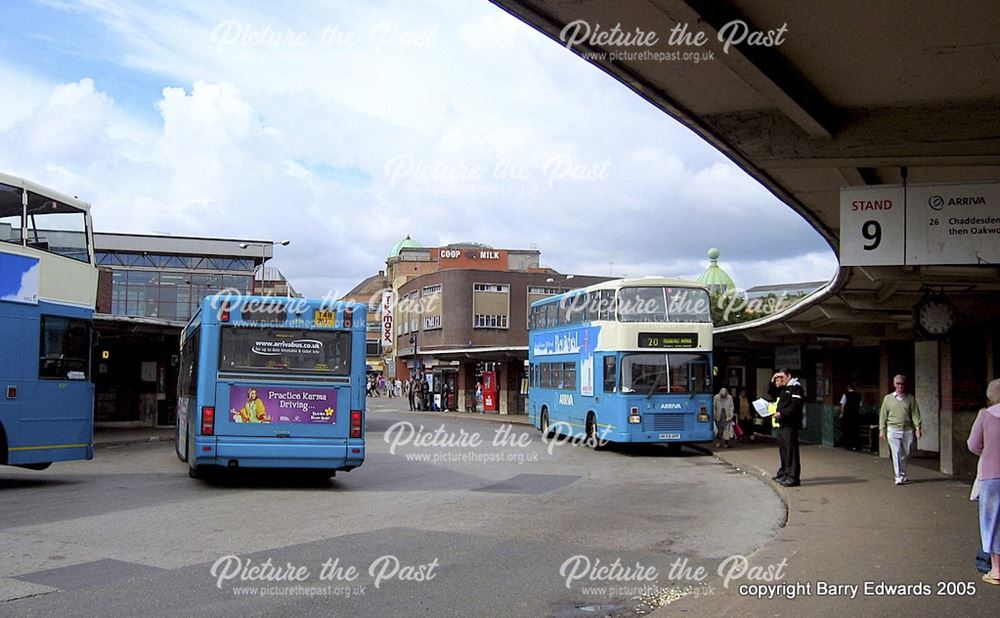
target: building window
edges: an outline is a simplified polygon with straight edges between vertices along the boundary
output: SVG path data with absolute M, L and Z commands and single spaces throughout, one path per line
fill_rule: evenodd
M 437 329 L 441 328 L 441 315 L 434 315 L 432 316 L 426 316 L 424 319 L 424 330 Z
M 479 292 L 492 292 L 507 293 L 509 289 L 509 286 L 505 284 L 499 284 L 475 283 L 473 290 Z
M 508 316 L 495 314 L 474 314 L 474 328 L 491 328 L 504 329 L 508 328 Z
M 473 283 L 473 303 L 472 312 L 474 317 L 473 324 L 474 328 L 487 328 L 508 329 L 508 316 L 510 311 L 509 302 L 509 285 L 493 283 Z
M 528 295 L 534 295 L 549 296 L 563 293 L 569 290 L 566 288 L 548 287 L 538 286 L 528 286 Z
M 422 295 L 426 296 L 439 293 L 443 290 L 441 284 L 437 284 L 435 285 L 427 286 L 422 288 Z

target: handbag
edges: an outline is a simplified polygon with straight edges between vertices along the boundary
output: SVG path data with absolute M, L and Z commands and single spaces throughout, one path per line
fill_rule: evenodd
M 739 424 L 734 421 L 733 424 L 733 430 L 736 437 L 739 438 L 743 437 L 743 431 Z

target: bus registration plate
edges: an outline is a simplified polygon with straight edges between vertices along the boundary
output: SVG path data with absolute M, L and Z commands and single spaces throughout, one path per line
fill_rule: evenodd
M 663 440 L 677 440 L 681 438 L 681 433 L 662 433 L 658 435 L 658 439 Z
M 314 322 L 316 326 L 328 326 L 332 327 L 336 325 L 336 311 L 328 310 L 316 310 L 314 314 Z

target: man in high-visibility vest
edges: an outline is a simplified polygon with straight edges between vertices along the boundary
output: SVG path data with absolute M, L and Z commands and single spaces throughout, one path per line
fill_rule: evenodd
M 768 394 L 777 404 L 775 413 L 772 417 L 779 425 L 778 443 L 780 460 L 780 467 L 773 478 L 785 487 L 794 487 L 800 484 L 800 466 L 798 434 L 801 425 L 805 399 L 805 393 L 798 379 L 793 377 L 789 369 L 783 368 L 773 375 Z

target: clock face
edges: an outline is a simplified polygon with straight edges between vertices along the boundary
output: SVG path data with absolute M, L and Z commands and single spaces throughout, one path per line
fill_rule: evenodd
M 921 328 L 931 335 L 942 335 L 946 333 L 954 326 L 956 319 L 956 311 L 954 306 L 946 300 L 926 300 L 919 305 L 917 317 Z

